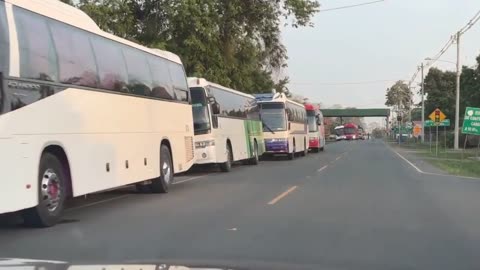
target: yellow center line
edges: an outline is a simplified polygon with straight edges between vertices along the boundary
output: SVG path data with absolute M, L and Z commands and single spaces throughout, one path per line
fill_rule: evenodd
M 293 186 L 281 194 L 276 197 L 267 204 L 269 205 L 273 205 L 275 204 L 283 198 L 287 196 L 290 193 L 294 191 L 297 187 L 298 186 Z

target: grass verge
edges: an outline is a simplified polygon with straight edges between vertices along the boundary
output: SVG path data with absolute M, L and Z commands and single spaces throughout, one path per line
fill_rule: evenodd
M 454 175 L 474 177 L 480 178 L 480 162 L 471 160 L 454 160 L 430 159 L 426 161 L 435 166 L 445 171 L 450 174 Z

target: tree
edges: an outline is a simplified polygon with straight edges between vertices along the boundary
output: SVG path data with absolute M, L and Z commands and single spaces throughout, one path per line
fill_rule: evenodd
M 411 109 L 412 103 L 412 94 L 407 84 L 402 81 L 397 81 L 392 87 L 387 89 L 386 97 L 386 101 L 385 105 L 392 107 L 396 106 L 399 111 L 405 112 Z
M 146 46 L 169 50 L 181 56 L 188 75 L 201 77 L 249 93 L 270 91 L 274 89 L 287 92 L 288 77 L 273 83 L 272 72 L 285 67 L 287 58 L 286 50 L 280 39 L 281 26 L 285 21 L 293 27 L 311 26 L 311 18 L 318 11 L 319 5 L 316 0 L 287 0 L 283 1 L 263 0 L 180 0 L 176 1 L 162 0 L 80 0 L 78 7 L 91 16 L 103 30 L 140 43 Z

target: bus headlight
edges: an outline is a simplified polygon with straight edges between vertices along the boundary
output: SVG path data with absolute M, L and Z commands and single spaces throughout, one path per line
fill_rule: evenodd
M 195 147 L 196 149 L 205 148 L 210 146 L 214 146 L 215 145 L 215 141 L 213 140 L 207 140 L 205 141 L 201 141 L 195 142 Z

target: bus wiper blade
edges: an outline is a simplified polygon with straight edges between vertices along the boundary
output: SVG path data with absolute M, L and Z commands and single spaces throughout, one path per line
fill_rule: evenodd
M 267 125 L 263 122 L 262 121 L 263 127 L 265 127 L 273 134 L 275 134 L 275 132 Z

